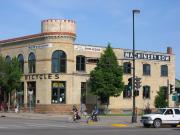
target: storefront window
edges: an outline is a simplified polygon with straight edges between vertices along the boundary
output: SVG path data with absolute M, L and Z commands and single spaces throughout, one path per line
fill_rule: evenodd
M 144 99 L 149 98 L 150 98 L 150 86 L 143 86 L 143 98 L 146 98 Z
M 131 98 L 132 94 L 132 90 L 127 86 L 129 85 L 125 85 L 123 93 L 123 98 Z
M 36 103 L 36 82 L 34 81 L 30 81 L 32 82 L 27 82 L 27 91 L 28 99 L 27 97 L 28 101 L 27 102 L 29 107 L 35 107 Z
M 29 55 L 28 64 L 29 69 L 29 73 L 35 73 L 36 63 L 36 61 L 34 53 L 30 53 Z
M 52 58 L 52 73 L 65 73 L 66 71 L 66 55 L 64 51 L 58 50 L 54 52 L 53 51 Z
M 23 74 L 24 70 L 24 59 L 22 54 L 19 54 L 18 57 L 19 66 Z
M 21 82 L 21 84 L 19 88 L 18 87 L 16 91 L 17 99 L 17 104 L 20 108 L 21 107 L 24 105 L 24 82 Z
M 81 82 L 81 103 L 82 103 L 86 104 L 86 100 L 87 92 L 86 86 L 86 82 Z
M 85 71 L 85 56 L 79 55 L 80 56 L 76 56 L 76 70 L 79 71 Z
M 58 103 L 65 103 L 66 101 L 66 82 L 64 81 L 56 81 L 52 82 L 52 98 L 51 102 L 55 104 Z
M 159 88 L 163 90 L 161 91 L 165 92 L 163 93 L 164 97 L 164 99 L 168 100 L 168 87 L 166 86 L 162 86 Z

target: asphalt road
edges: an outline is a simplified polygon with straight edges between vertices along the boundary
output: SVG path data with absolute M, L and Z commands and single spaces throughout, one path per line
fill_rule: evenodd
M 70 121 L 66 120 L 54 120 L 34 119 L 8 118 L 4 117 L 6 118 L 0 118 L 0 135 L 112 135 L 162 135 L 179 135 L 180 133 L 180 128 L 158 128 L 160 129 L 148 128 L 136 127 L 132 128 L 130 127 L 122 128 L 118 128 L 110 126 L 106 126 L 95 124 L 89 125 L 82 121 L 77 123 L 74 123 Z

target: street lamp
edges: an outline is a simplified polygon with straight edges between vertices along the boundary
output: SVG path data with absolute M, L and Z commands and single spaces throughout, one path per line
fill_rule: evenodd
M 133 106 L 132 119 L 132 123 L 136 123 L 137 121 L 137 115 L 135 111 L 135 37 L 134 22 L 134 16 L 135 14 L 139 14 L 140 12 L 140 10 L 132 10 L 133 16 Z

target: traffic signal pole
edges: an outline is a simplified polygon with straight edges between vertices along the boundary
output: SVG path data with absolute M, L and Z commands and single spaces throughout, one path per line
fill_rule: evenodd
M 137 116 L 135 108 L 135 37 L 134 22 L 134 18 L 135 14 L 139 14 L 140 12 L 140 10 L 134 10 L 132 11 L 133 17 L 133 86 L 132 84 L 133 88 L 132 86 L 133 90 L 133 107 L 132 111 L 133 109 L 132 116 L 132 123 L 136 123 L 137 121 Z
M 132 84 L 133 94 L 133 106 L 132 119 L 132 123 L 136 123 L 137 122 L 137 118 L 135 112 L 135 41 L 134 26 L 134 10 L 133 12 L 133 80 L 132 78 L 133 82 Z
M 169 86 L 169 79 L 167 79 L 167 107 L 169 107 L 169 92 L 170 94 L 169 89 L 170 91 Z

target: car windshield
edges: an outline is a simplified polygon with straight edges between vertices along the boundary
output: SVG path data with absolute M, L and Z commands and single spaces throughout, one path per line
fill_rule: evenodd
M 166 109 L 156 109 L 158 110 L 152 113 L 156 114 L 163 114 L 164 113 Z

